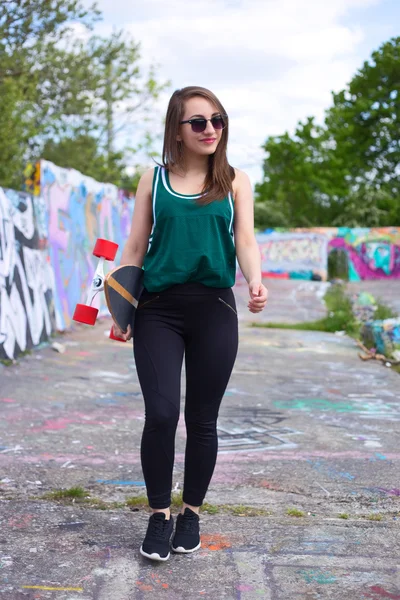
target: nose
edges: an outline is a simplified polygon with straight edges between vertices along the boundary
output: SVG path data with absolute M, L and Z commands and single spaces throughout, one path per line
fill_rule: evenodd
M 206 128 L 203 133 L 207 133 L 211 135 L 215 134 L 216 132 L 216 131 L 213 126 L 210 120 L 208 122 L 207 120 Z

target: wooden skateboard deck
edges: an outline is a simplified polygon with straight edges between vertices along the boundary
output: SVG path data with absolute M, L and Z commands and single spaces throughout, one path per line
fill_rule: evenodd
M 134 318 L 139 299 L 143 289 L 143 270 L 139 267 L 131 265 L 122 265 L 107 273 L 104 280 L 104 289 L 107 306 L 111 314 L 113 319 L 123 332 L 126 332 L 129 324 L 133 327 Z

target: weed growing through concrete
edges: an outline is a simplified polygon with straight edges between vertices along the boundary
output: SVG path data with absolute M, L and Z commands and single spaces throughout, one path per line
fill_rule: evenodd
M 80 487 L 72 487 L 74 488 L 56 490 L 45 494 L 40 498 L 52 500 L 61 500 L 65 499 L 69 500 L 76 499 L 82 499 L 88 496 L 89 492 Z
M 349 515 L 346 513 L 342 513 L 338 515 L 339 518 L 344 519 L 349 519 Z
M 383 520 L 383 516 L 379 514 L 372 514 L 367 517 L 367 519 L 373 521 L 379 521 Z
M 147 496 L 143 495 L 132 496 L 124 502 L 108 502 L 98 498 L 90 496 L 90 492 L 80 487 L 76 487 L 65 490 L 56 490 L 43 495 L 38 499 L 64 502 L 69 503 L 75 503 L 99 510 L 122 509 L 127 507 L 132 510 L 137 509 L 149 509 Z M 222 512 L 237 516 L 253 517 L 258 516 L 268 516 L 272 514 L 271 511 L 244 505 L 215 505 L 208 503 L 203 503 L 200 512 L 208 514 L 216 514 Z M 182 506 L 182 493 L 172 494 L 171 507 L 172 510 L 180 510 Z
M 324 297 L 327 310 L 327 316 L 321 319 L 315 321 L 291 324 L 285 323 L 252 323 L 252 327 L 263 327 L 279 329 L 289 329 L 330 332 L 345 331 L 349 336 L 358 338 L 360 337 L 361 325 L 357 320 L 353 312 L 351 299 L 347 296 L 344 284 L 335 284 L 328 289 Z M 397 315 L 391 308 L 378 301 L 376 310 L 374 314 L 374 319 L 384 319 L 397 317 Z
M 220 512 L 220 507 L 216 505 L 214 505 L 207 503 L 203 503 L 202 507 L 201 507 L 200 511 L 203 512 L 210 514 L 216 514 Z
M 304 517 L 305 515 L 306 514 L 302 511 L 298 509 L 294 508 L 288 508 L 286 512 L 289 516 L 300 517 Z
M 131 497 L 126 500 L 126 506 L 130 507 L 131 508 L 143 508 L 147 506 L 148 506 L 148 504 L 147 497 L 143 495 L 139 496 L 135 496 Z

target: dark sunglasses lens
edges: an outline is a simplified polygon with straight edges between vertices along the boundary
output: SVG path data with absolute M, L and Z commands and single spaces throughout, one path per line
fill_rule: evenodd
M 195 119 L 191 121 L 191 125 L 193 132 L 198 133 L 199 133 L 203 132 L 206 128 L 206 123 L 207 123 L 205 119 Z
M 211 119 L 211 122 L 214 129 L 219 130 L 224 128 L 225 126 L 225 124 L 223 119 L 220 115 L 219 117 L 215 117 Z

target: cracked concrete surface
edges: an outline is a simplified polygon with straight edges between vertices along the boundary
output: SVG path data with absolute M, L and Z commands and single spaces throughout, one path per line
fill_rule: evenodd
M 85 505 L 42 500 L 41 496 L 56 489 L 82 486 L 94 497 L 110 502 L 125 502 L 128 497 L 145 494 L 139 451 L 144 409 L 130 346 L 108 341 L 109 320 L 100 320 L 94 328 L 79 326 L 58 340 L 67 348 L 62 355 L 45 346 L 10 367 L 0 368 L 0 599 L 107 600 L 209 598 L 289 600 L 293 599 L 400 599 L 399 561 L 400 481 L 399 472 L 400 376 L 379 364 L 361 362 L 352 339 L 323 333 L 249 328 L 248 320 L 297 320 L 320 317 L 324 310 L 316 282 L 295 291 L 285 282 L 274 282 L 270 287 L 273 292 L 269 311 L 255 319 L 245 310 L 246 288 L 236 286 L 240 323 L 240 352 L 222 405 L 219 421 L 219 457 L 206 501 L 215 505 L 245 505 L 235 515 L 227 510 L 201 516 L 202 549 L 191 556 L 175 556 L 160 566 L 140 557 L 138 550 L 147 526 L 148 509 L 133 511 L 127 507 L 98 510 Z M 177 429 L 174 486 L 178 491 L 182 483 L 185 440 L 183 416 Z M 245 517 L 248 506 L 268 510 L 267 516 Z M 291 507 L 303 512 L 299 518 L 286 513 Z

